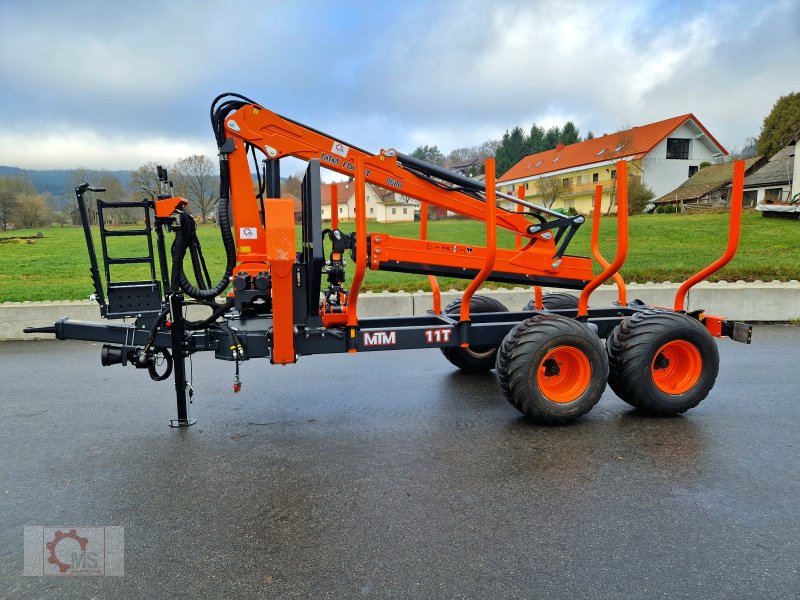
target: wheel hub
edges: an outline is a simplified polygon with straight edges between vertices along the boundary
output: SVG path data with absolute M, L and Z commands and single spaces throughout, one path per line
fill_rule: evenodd
M 571 346 L 559 346 L 549 351 L 539 364 L 537 371 L 537 381 L 540 392 L 549 400 L 558 403 L 567 403 L 575 400 L 585 393 L 591 382 L 592 369 L 588 357 L 578 348 Z
M 668 394 L 677 395 L 685 393 L 691 389 L 698 381 L 702 372 L 702 358 L 697 348 L 691 343 L 685 340 L 677 339 L 664 344 L 658 351 L 653 359 L 651 367 L 651 374 L 654 382 L 658 389 Z

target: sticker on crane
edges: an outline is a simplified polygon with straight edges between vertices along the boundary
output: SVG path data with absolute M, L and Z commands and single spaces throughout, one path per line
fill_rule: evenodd
M 334 141 L 331 148 L 331 152 L 338 155 L 342 157 L 347 157 L 349 151 L 349 147 L 345 145 L 340 142 Z
M 258 233 L 257 228 L 253 227 L 240 227 L 240 231 L 239 238 L 242 239 L 258 239 Z

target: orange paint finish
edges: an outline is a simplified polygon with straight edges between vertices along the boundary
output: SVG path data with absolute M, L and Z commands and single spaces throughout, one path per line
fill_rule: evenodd
M 266 237 L 259 210 L 259 204 L 256 200 L 247 154 L 243 143 L 239 142 L 229 157 L 231 205 L 234 223 L 234 233 L 236 241 L 238 266 L 234 271 L 234 275 L 242 270 L 252 274 L 267 270 Z M 266 212 L 268 204 L 275 200 L 265 199 L 264 203 Z
M 593 217 L 592 218 L 591 243 L 591 250 L 592 254 L 599 264 L 605 269 L 610 269 L 610 264 L 602 255 L 599 248 L 599 233 L 600 221 L 602 210 L 602 195 L 603 189 L 602 185 L 597 185 L 595 189 Z M 614 272 L 613 279 L 617 285 L 618 293 L 618 303 L 621 307 L 627 305 L 626 290 L 625 282 L 619 273 Z
M 548 400 L 558 403 L 567 403 L 578 399 L 590 385 L 592 370 L 588 357 L 579 349 L 571 346 L 561 346 L 554 348 L 545 355 L 537 369 L 537 384 L 539 389 Z
M 355 160 L 355 199 L 356 221 L 356 265 L 349 295 L 347 314 L 347 326 L 352 327 L 358 326 L 357 310 L 358 296 L 365 272 L 367 259 L 366 254 L 367 249 L 366 236 L 366 197 L 364 177 L 364 163 L 361 157 L 357 156 Z
M 379 270 L 382 264 L 395 261 L 429 265 L 480 270 L 486 261 L 486 247 L 390 236 L 384 233 L 373 232 L 371 236 L 372 253 L 369 267 L 373 270 Z M 494 264 L 494 271 L 544 277 L 554 277 L 582 281 L 588 281 L 593 277 L 591 259 L 584 257 L 564 256 L 558 269 L 552 269 L 552 257 L 555 251 L 552 240 L 539 240 L 533 246 L 523 250 L 497 249 Z
M 534 286 L 534 300 L 535 306 L 537 310 L 541 310 L 544 308 L 543 303 L 543 291 L 541 286 Z
M 674 340 L 662 346 L 655 355 L 651 367 L 651 372 L 655 385 L 662 391 L 671 395 L 678 395 L 689 391 L 698 381 L 702 373 L 702 358 L 697 348 L 687 340 Z
M 187 206 L 190 203 L 182 197 L 174 197 L 155 201 L 155 214 L 157 218 L 169 218 L 177 209 L 181 209 Z
M 743 192 L 745 169 L 745 161 L 740 160 L 735 162 L 732 190 L 728 242 L 722 257 L 687 280 L 681 285 L 675 297 L 674 310 L 682 312 L 685 308 L 685 299 L 689 289 L 726 265 L 732 259 L 736 252 L 740 238 Z
M 517 188 L 517 197 L 523 201 L 525 197 L 525 189 L 524 185 L 520 184 Z M 520 250 L 523 244 L 522 241 L 522 236 L 516 234 L 515 239 L 515 249 Z M 522 213 L 525 207 L 521 204 L 516 204 L 516 213 Z
M 617 219 L 618 223 L 617 250 L 614 262 L 606 268 L 584 288 L 579 298 L 578 317 L 588 316 L 588 301 L 592 292 L 609 278 L 619 271 L 626 260 L 628 248 L 628 223 L 627 162 L 623 160 L 616 163 L 618 196 L 617 201 Z
M 335 185 L 330 188 L 331 190 L 331 228 L 336 230 L 339 226 L 338 207 L 338 187 L 339 186 Z
M 264 238 L 267 249 L 266 254 L 272 279 L 273 323 L 273 351 L 271 360 L 273 364 L 284 364 L 297 362 L 294 348 L 293 315 L 293 280 L 292 273 L 295 260 L 295 243 L 294 202 L 290 199 L 269 199 L 264 202 L 265 217 L 268 224 Z
M 429 284 L 430 284 L 432 292 L 433 307 L 433 313 L 438 315 L 442 313 L 441 304 L 441 291 L 436 277 L 432 275 L 428 275 Z M 428 226 L 428 205 L 423 202 L 420 208 L 420 240 L 427 240 Z
M 485 161 L 485 184 L 486 190 L 485 199 L 486 245 L 483 265 L 477 275 L 470 283 L 462 296 L 460 310 L 460 321 L 470 321 L 470 305 L 472 297 L 477 290 L 492 272 L 495 265 L 497 252 L 496 237 L 497 214 L 495 180 L 495 160 L 491 158 Z
M 275 150 L 274 158 L 293 156 L 303 160 L 320 159 L 322 167 L 353 177 L 355 173 L 355 160 L 360 157 L 364 162 L 364 178 L 368 182 L 456 213 L 478 220 L 484 220 L 486 215 L 484 202 L 462 193 L 443 190 L 432 183 L 399 166 L 394 151 L 382 151 L 380 155 L 374 156 L 355 148 L 348 148 L 325 135 L 294 123 L 264 108 L 254 112 L 251 105 L 239 109 L 226 119 L 226 135 L 235 139 L 237 148 L 231 157 L 243 150 L 245 140 L 261 148 L 269 147 Z M 496 225 L 531 238 L 526 231 L 528 222 L 523 215 L 503 210 L 498 213 Z M 252 187 L 249 175 L 245 178 L 232 174 L 232 181 L 238 181 Z M 228 125 L 234 121 L 239 130 L 235 131 Z M 254 197 L 251 189 L 249 194 Z
M 701 321 L 705 326 L 711 335 L 715 337 L 723 337 L 722 330 L 723 318 L 709 315 L 702 315 Z

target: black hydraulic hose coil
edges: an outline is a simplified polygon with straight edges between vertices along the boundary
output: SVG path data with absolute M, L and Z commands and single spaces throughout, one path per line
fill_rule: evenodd
M 229 284 L 232 271 L 235 266 L 236 256 L 235 243 L 232 235 L 228 213 L 229 202 L 227 197 L 219 199 L 217 221 L 220 229 L 227 260 L 225 271 L 220 281 L 214 286 L 208 289 L 201 289 L 192 284 L 186 276 L 183 267 L 184 258 L 189 247 L 199 243 L 196 236 L 196 225 L 191 217 L 186 213 L 180 214 L 180 223 L 177 229 L 172 247 L 173 268 L 172 273 L 172 288 L 181 290 L 189 296 L 198 300 L 212 300 L 221 294 Z

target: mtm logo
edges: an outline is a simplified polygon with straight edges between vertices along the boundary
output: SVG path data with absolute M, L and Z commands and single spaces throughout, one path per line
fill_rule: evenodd
M 365 347 L 378 346 L 390 346 L 396 344 L 396 332 L 392 331 L 388 332 L 384 331 L 377 331 L 373 332 L 363 332 L 363 344 Z

